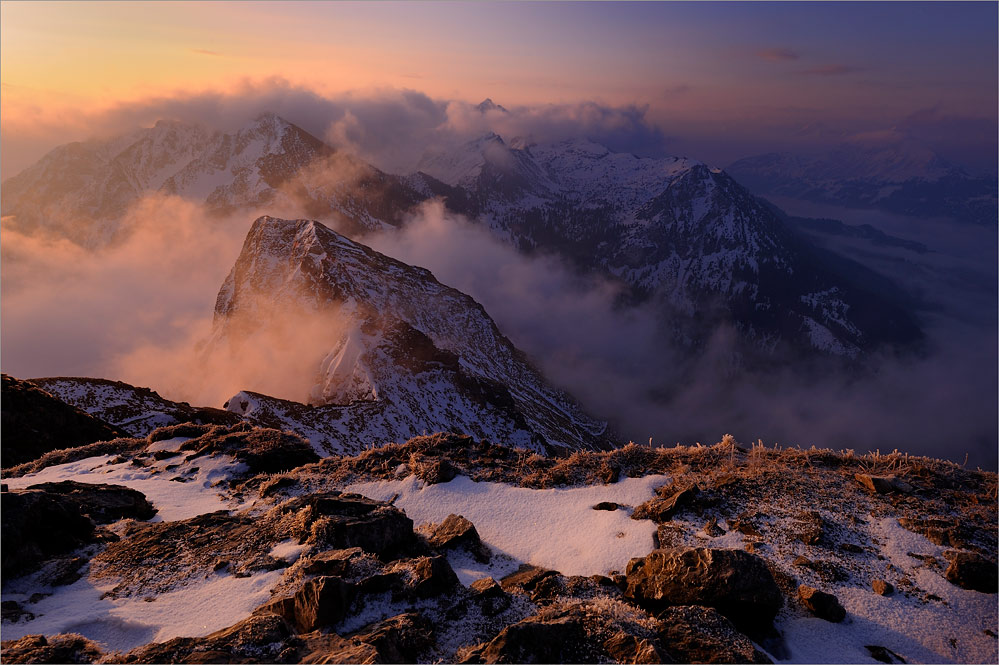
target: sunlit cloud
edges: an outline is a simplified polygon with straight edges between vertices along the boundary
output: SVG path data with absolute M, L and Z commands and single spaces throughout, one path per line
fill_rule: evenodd
M 223 53 L 211 50 L 197 48 L 199 49 L 190 49 L 191 52 L 202 55 L 215 56 L 220 56 L 224 55 Z

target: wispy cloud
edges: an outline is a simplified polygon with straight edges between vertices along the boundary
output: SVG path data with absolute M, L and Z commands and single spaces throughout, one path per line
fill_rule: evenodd
M 205 49 L 190 49 L 191 52 L 197 54 L 201 55 L 216 56 L 220 56 L 224 55 L 223 53 L 211 50 Z
M 790 61 L 800 59 L 800 54 L 796 51 L 786 48 L 775 47 L 759 50 L 754 54 L 758 57 L 773 62 Z
M 861 72 L 865 71 L 865 68 L 842 64 L 832 64 L 813 67 L 798 72 L 805 75 L 824 76 L 835 76 Z

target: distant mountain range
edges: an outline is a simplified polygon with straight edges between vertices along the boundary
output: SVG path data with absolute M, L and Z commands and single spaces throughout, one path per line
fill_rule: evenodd
M 776 354 L 860 358 L 875 348 L 917 343 L 922 334 L 906 303 L 850 273 L 836 257 L 818 249 L 728 175 L 689 158 L 640 158 L 584 140 L 541 144 L 489 134 L 455 148 L 428 153 L 412 176 L 390 175 L 330 147 L 293 124 L 267 113 L 235 132 L 225 133 L 169 121 L 110 141 L 69 144 L 53 150 L 37 164 L 2 184 L 3 213 L 16 228 L 52 228 L 86 245 L 98 246 L 121 234 L 120 220 L 127 207 L 150 192 L 181 195 L 220 213 L 269 208 L 324 221 L 355 237 L 400 226 L 417 203 L 442 197 L 450 211 L 467 215 L 522 252 L 556 254 L 582 273 L 601 275 L 625 285 L 629 300 L 651 302 L 659 312 L 666 339 L 697 351 L 719 324 L 730 324 L 739 331 L 740 353 L 768 362 Z M 482 112 L 503 110 L 484 101 Z
M 786 153 L 770 153 L 740 159 L 725 169 L 742 184 L 760 195 L 776 195 L 845 207 L 877 209 L 896 214 L 924 218 L 947 218 L 970 224 L 996 225 L 999 208 L 996 176 L 975 176 L 948 162 L 932 151 L 911 141 L 898 137 L 889 137 L 893 140 L 870 143 L 852 142 L 821 155 L 805 156 Z

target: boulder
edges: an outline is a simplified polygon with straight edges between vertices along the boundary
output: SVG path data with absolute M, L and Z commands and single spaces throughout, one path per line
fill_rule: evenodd
M 422 557 L 415 559 L 400 561 L 393 565 L 389 572 L 405 572 L 408 579 L 405 590 L 417 598 L 427 598 L 437 596 L 455 589 L 461 585 L 456 575 L 444 556 L 439 555 L 430 557 Z
M 612 636 L 603 642 L 603 646 L 607 653 L 614 662 L 631 665 L 648 664 L 659 664 L 673 662 L 653 641 L 635 636 L 622 631 Z
M 741 628 L 769 629 L 782 603 L 782 595 L 770 571 L 762 559 L 743 550 L 727 549 L 693 548 L 657 549 L 645 557 L 633 559 L 628 563 L 625 596 L 648 608 L 661 610 L 673 605 L 701 605 L 715 608 Z
M 125 654 L 112 657 L 111 662 L 128 663 L 265 663 L 296 662 L 294 647 L 288 648 L 294 637 L 292 629 L 283 618 L 273 614 L 253 614 L 234 625 L 203 637 L 179 637 L 160 643 L 154 643 L 139 647 Z
M 426 485 L 430 485 L 449 482 L 457 476 L 458 471 L 451 462 L 443 458 L 425 461 L 417 466 L 415 473 L 419 479 L 423 481 Z
M 962 588 L 987 593 L 997 593 L 999 589 L 999 575 L 997 575 L 997 563 L 973 552 L 950 550 L 945 550 L 942 556 L 950 562 L 945 572 L 945 579 Z
M 587 634 L 582 620 L 577 617 L 570 615 L 547 620 L 534 616 L 506 627 L 491 641 L 477 650 L 466 662 L 493 663 L 575 663 L 593 662 L 593 654 L 587 643 Z
M 834 623 L 842 622 L 846 616 L 846 611 L 835 596 L 806 585 L 801 585 L 798 589 L 798 596 L 803 605 L 813 614 L 818 617 Z
M 693 505 L 700 492 L 695 484 L 684 489 L 671 493 L 664 498 L 660 495 L 665 492 L 665 488 L 660 488 L 656 490 L 658 496 L 636 507 L 631 517 L 636 520 L 647 519 L 660 523 L 669 521 L 675 512 L 685 507 Z
M 511 605 L 511 598 L 493 578 L 487 577 L 475 581 L 468 587 L 473 594 L 472 601 L 479 605 L 483 615 L 490 617 L 502 613 Z
M 875 593 L 882 596 L 888 596 L 894 594 L 894 586 L 890 583 L 881 579 L 875 579 L 872 583 L 872 588 Z
M 370 645 L 375 649 L 381 663 L 415 663 L 421 653 L 433 644 L 434 628 L 430 622 L 417 612 L 410 612 L 389 618 L 366 627 L 349 637 L 353 640 Z
M 491 556 L 490 550 L 481 542 L 478 532 L 470 521 L 459 515 L 451 514 L 441 523 L 431 527 L 431 534 L 427 542 L 433 547 L 439 549 L 464 549 L 473 555 L 475 559 L 481 563 L 488 563 Z
M 305 511 L 301 520 L 302 531 L 296 535 L 305 538 L 323 548 L 346 549 L 357 547 L 386 559 L 391 558 L 414 548 L 417 544 L 412 521 L 398 508 L 359 495 L 329 492 L 312 494 L 286 501 L 279 509 L 284 512 Z
M 512 591 L 519 588 L 528 592 L 533 591 L 536 586 L 542 579 L 560 574 L 556 571 L 550 570 L 527 564 L 522 564 L 516 571 L 502 578 L 500 582 L 503 589 L 507 591 Z
M 620 507 L 617 503 L 611 502 L 600 502 L 591 507 L 593 510 L 604 511 L 616 511 Z
M 356 592 L 354 585 L 338 577 L 324 576 L 307 581 L 292 597 L 272 601 L 257 609 L 254 614 L 274 613 L 287 621 L 299 632 L 303 633 L 330 626 L 344 619 L 347 615 Z
M 82 483 L 69 480 L 58 482 L 43 483 L 30 486 L 28 490 L 39 490 L 65 497 L 77 505 L 81 513 L 89 517 L 97 524 L 107 524 L 126 518 L 145 520 L 152 518 L 157 511 L 141 492 L 120 485 Z
M 771 663 L 770 659 L 755 647 L 750 639 L 738 631 L 731 621 L 712 608 L 697 606 L 679 606 L 669 608 L 659 615 L 660 625 L 659 640 L 665 650 L 676 662 L 687 663 Z
M 303 572 L 312 575 L 321 575 L 344 576 L 348 574 L 352 568 L 355 561 L 363 557 L 363 550 L 357 547 L 347 549 L 323 551 L 313 556 L 304 564 Z
M 878 476 L 858 473 L 853 476 L 862 486 L 872 492 L 880 494 L 886 494 L 894 492 L 910 493 L 914 490 L 913 486 L 892 475 Z
M 59 634 L 49 638 L 42 635 L 29 635 L 17 640 L 2 641 L 0 648 L 5 663 L 94 663 L 104 655 L 97 644 L 77 634 Z
M 78 505 L 62 495 L 36 489 L 7 492 L 3 494 L 3 508 L 0 514 L 0 538 L 3 542 L 1 575 L 8 578 L 37 569 L 42 562 L 54 556 L 67 553 L 96 540 L 94 523 L 80 512 Z

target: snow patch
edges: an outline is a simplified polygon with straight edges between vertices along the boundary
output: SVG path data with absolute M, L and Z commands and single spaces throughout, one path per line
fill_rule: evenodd
M 652 497 L 655 488 L 668 482 L 666 475 L 624 479 L 616 484 L 575 488 L 538 490 L 488 482 L 478 483 L 462 475 L 449 482 L 426 486 L 413 475 L 403 480 L 366 482 L 351 485 L 348 489 L 373 499 L 386 501 L 398 493 L 395 503 L 417 524 L 442 521 L 451 513 L 462 515 L 474 524 L 483 542 L 500 558 L 489 567 L 470 560 L 459 562 L 461 580 L 466 583 L 485 576 L 494 576 L 525 562 L 571 575 L 605 574 L 612 570 L 623 571 L 630 558 L 647 555 L 652 549 L 656 524 L 647 520 L 631 520 L 629 507 L 613 511 L 592 510 L 592 506 L 601 502 L 614 502 L 622 506 L 636 506 Z

